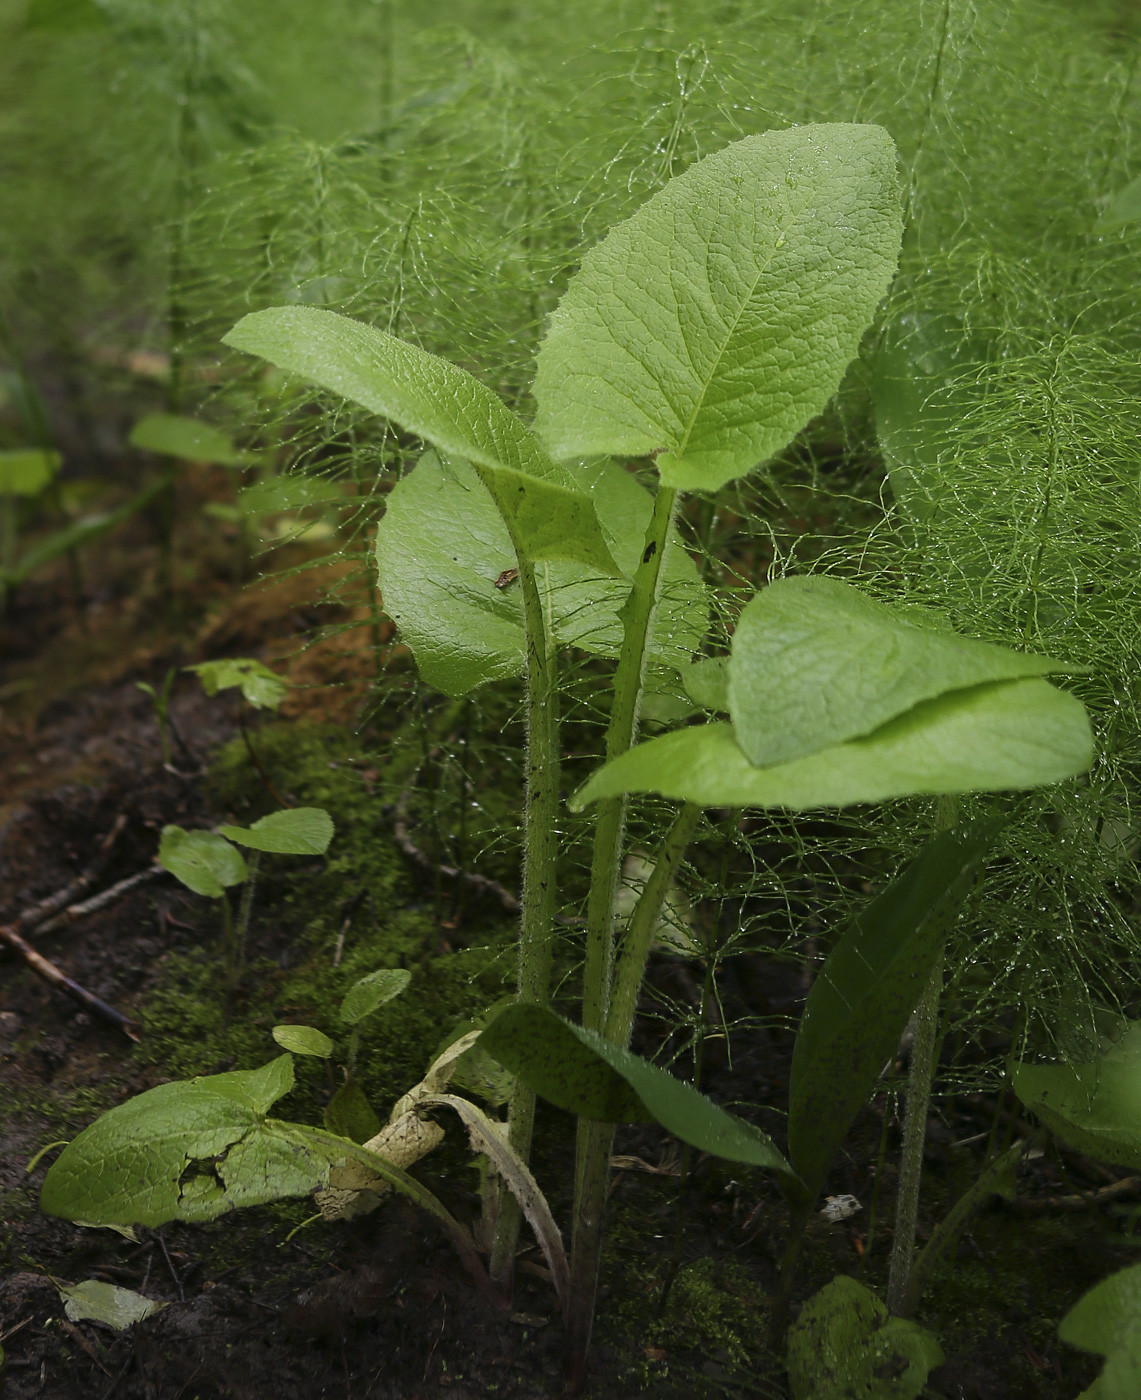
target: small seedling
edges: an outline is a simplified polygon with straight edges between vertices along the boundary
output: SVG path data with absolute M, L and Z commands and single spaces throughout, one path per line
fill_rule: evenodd
M 267 815 L 248 828 L 227 824 L 214 831 L 189 831 L 172 824 L 163 829 L 158 857 L 159 862 L 191 891 L 221 901 L 227 994 L 232 997 L 245 961 L 245 944 L 261 853 L 320 855 L 326 851 L 334 833 L 334 825 L 327 812 L 318 808 L 292 808 Z M 225 889 L 238 884 L 244 885 L 237 924 Z M 248 848 L 253 853 L 247 864 L 237 846 Z
M 262 662 L 249 658 L 227 658 L 203 663 L 184 668 L 198 676 L 207 695 L 214 696 L 221 690 L 238 688 L 241 700 L 238 711 L 239 728 L 249 759 L 267 790 L 280 807 L 289 808 L 292 804 L 278 792 L 254 747 L 247 726 L 245 703 L 256 709 L 277 710 L 289 692 L 289 684 Z

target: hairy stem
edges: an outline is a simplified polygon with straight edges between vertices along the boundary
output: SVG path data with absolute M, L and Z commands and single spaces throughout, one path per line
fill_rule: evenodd
M 608 1182 L 613 1126 L 580 1119 L 577 1145 L 572 1264 L 566 1338 L 566 1386 L 570 1393 L 583 1384 L 597 1289 L 602 1241 L 602 1225 Z M 607 762 L 631 748 L 636 734 L 652 622 L 661 587 L 661 566 L 679 494 L 673 488 L 659 487 L 633 586 L 621 613 L 625 631 L 615 679 L 606 750 Z M 588 907 L 582 1019 L 584 1027 L 601 1032 L 608 1021 L 613 968 L 613 920 L 625 822 L 625 798 L 601 801 L 596 819 Z
M 933 1073 L 943 975 L 943 956 L 941 951 L 929 978 L 916 1012 L 916 1021 L 906 1099 L 899 1185 L 887 1297 L 888 1307 L 897 1316 L 910 1316 L 911 1277 L 928 1109 Z
M 553 953 L 553 933 L 557 894 L 556 870 L 558 797 L 560 765 L 558 725 L 557 670 L 553 641 L 545 620 L 533 564 L 517 549 L 526 631 L 528 692 L 527 709 L 527 782 L 524 827 L 524 863 L 517 996 L 519 1001 L 540 1004 L 547 1002 Z M 515 1197 L 503 1188 L 490 1265 L 491 1280 L 506 1291 L 510 1289 L 522 1212 Z M 535 1092 L 516 1080 L 509 1103 L 509 1142 L 525 1163 L 529 1160 L 535 1109 Z
M 898 1316 L 909 1316 L 914 1307 L 911 1297 L 911 1280 L 928 1110 L 937 1057 L 940 996 L 942 991 L 944 954 L 941 947 L 917 1008 L 906 1099 L 900 1173 L 887 1299 L 889 1309 Z M 959 799 L 954 795 L 939 797 L 937 806 L 936 829 L 943 832 L 953 827 L 958 817 Z

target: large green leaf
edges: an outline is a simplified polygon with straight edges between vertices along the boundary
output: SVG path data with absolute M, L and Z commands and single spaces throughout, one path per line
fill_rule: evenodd
M 55 451 L 36 449 L 14 449 L 0 451 L 0 496 L 7 495 L 34 496 L 43 490 L 57 473 L 62 460 L 61 454 Z
M 789 1096 L 789 1158 L 814 1196 L 858 1111 L 865 1103 L 918 1002 L 951 921 L 972 886 L 977 868 L 1004 823 L 986 821 L 937 835 L 907 867 L 856 919 L 834 948 L 816 978 L 805 1006 L 793 1051 Z
M 738 743 L 752 762 L 762 766 L 786 762 L 849 739 L 867 735 L 924 700 L 980 684 L 1081 668 L 917 624 L 850 585 L 827 576 L 781 578 L 759 592 L 743 610 L 733 637 L 728 684 L 729 709 Z
M 320 855 L 326 851 L 334 833 L 334 824 L 328 813 L 322 808 L 299 807 L 274 812 L 260 819 L 247 828 L 225 824 L 217 829 L 220 835 L 239 845 L 262 852 L 301 855 Z
M 1071 1346 L 1103 1355 L 1107 1358 L 1103 1373 L 1078 1400 L 1134 1400 L 1141 1391 L 1141 1264 L 1119 1271 L 1097 1285 L 1082 1297 L 1062 1320 L 1058 1329 L 1060 1339 Z
M 786 763 L 761 768 L 751 763 L 736 741 L 732 724 L 716 723 L 679 730 L 640 745 L 600 769 L 569 802 L 574 811 L 593 801 L 625 792 L 651 792 L 708 806 L 752 806 L 800 809 L 849 805 L 911 795 L 1024 789 L 1061 780 L 1086 770 L 1092 759 L 1092 738 L 1085 709 L 1074 697 L 1037 678 L 978 687 L 926 701 L 871 734 Z
M 462 461 L 445 462 L 429 451 L 392 491 L 375 539 L 378 579 L 386 611 L 397 622 L 425 680 L 448 695 L 462 695 L 484 682 L 521 674 L 526 664 L 520 584 L 512 577 L 516 559 L 507 529 L 475 470 Z M 617 656 L 623 631 L 618 616 L 640 555 L 653 500 L 629 473 L 608 462 L 583 467 L 578 475 L 596 510 L 607 546 L 624 576 L 613 578 L 574 562 L 552 561 L 536 566 L 536 577 L 557 642 L 603 655 Z M 685 665 L 707 628 L 708 594 L 675 532 L 666 553 L 662 599 L 656 616 L 652 653 L 655 660 L 675 667 Z
M 328 1162 L 294 1142 L 286 1125 L 265 1120 L 269 1107 L 293 1087 L 292 1057 L 284 1054 L 259 1070 L 236 1072 L 161 1085 L 105 1113 L 66 1147 L 48 1172 L 42 1188 L 41 1205 L 46 1214 L 98 1224 L 158 1226 L 170 1220 L 206 1221 L 240 1205 L 251 1205 L 316 1189 L 328 1175 Z M 256 1166 L 263 1168 L 259 1184 Z
M 690 166 L 589 252 L 556 310 L 540 352 L 534 391 L 539 407 L 536 430 L 559 459 L 601 454 L 638 456 L 662 451 L 657 464 L 665 485 L 711 491 L 777 452 L 821 410 L 834 392 L 895 272 L 901 233 L 895 150 L 889 135 L 878 126 L 837 124 L 794 128 L 745 138 Z
M 574 489 L 570 476 L 550 461 L 538 440 L 515 414 L 481 382 L 454 364 L 386 333 L 336 313 L 305 306 L 283 306 L 245 316 L 224 339 L 225 343 L 263 358 L 386 417 L 450 455 L 463 457 L 474 465 L 527 558 L 572 558 L 608 574 L 615 571 L 589 499 Z
M 518 1003 L 505 1009 L 482 1035 L 478 1044 L 529 1087 L 558 1106 L 582 1116 L 607 1121 L 657 1121 L 676 1137 L 703 1151 L 733 1161 L 772 1169 L 795 1181 L 795 1174 L 770 1139 L 762 1131 L 719 1108 L 693 1088 L 639 1057 L 535 1004 Z
M 175 825 L 167 825 L 162 832 L 157 861 L 193 892 L 213 898 L 223 898 L 224 887 L 240 883 L 246 879 L 248 871 L 243 857 L 229 842 L 216 833 L 199 830 L 188 831 Z
M 788 1334 L 788 1380 L 793 1400 L 915 1400 L 923 1389 L 930 1369 L 943 1363 L 944 1355 L 935 1337 L 912 1321 L 891 1317 L 883 1303 L 857 1280 L 840 1275 L 806 1302 Z
M 1037 1065 L 1015 1062 L 1009 1066 L 1013 1087 L 1024 1104 L 1061 1140 L 1077 1150 L 1102 1161 L 1141 1170 L 1141 1022 L 1135 1022 L 1094 1061 L 1073 1065 Z
M 129 435 L 130 444 L 139 449 L 186 460 L 229 466 L 242 466 L 256 460 L 256 455 L 236 450 L 229 436 L 212 425 L 193 418 L 171 414 L 153 414 L 145 417 L 135 424 Z

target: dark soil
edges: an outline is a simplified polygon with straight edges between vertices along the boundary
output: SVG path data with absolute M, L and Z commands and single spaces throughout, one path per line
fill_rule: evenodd
M 291 1230 L 312 1212 L 307 1202 L 229 1215 L 211 1225 L 137 1229 L 135 1241 L 39 1215 L 36 1196 L 52 1152 L 29 1173 L 28 1162 L 48 1144 L 71 1137 L 104 1109 L 169 1078 L 261 1063 L 274 1051 L 265 1030 L 280 1013 L 289 967 L 304 961 L 305 882 L 323 879 L 316 868 L 265 886 L 252 932 L 251 967 L 229 1025 L 195 1021 L 193 1001 L 213 996 L 205 955 L 215 936 L 212 910 L 167 878 L 138 889 L 117 905 L 39 941 L 70 976 L 144 1026 L 140 1045 L 89 1015 L 7 953 L 0 954 L 0 1248 L 0 1342 L 7 1355 L 5 1400 L 266 1400 L 368 1400 L 547 1396 L 560 1389 L 561 1331 L 553 1294 L 530 1253 L 524 1257 L 512 1310 L 491 1311 L 431 1223 L 396 1199 L 361 1220 Z M 128 819 L 101 886 L 148 866 L 164 823 L 204 826 L 225 818 L 232 791 L 259 792 L 259 779 L 235 748 L 226 749 L 231 788 L 212 786 L 177 752 L 174 773 L 164 769 L 149 701 L 134 684 L 205 653 L 282 656 L 306 627 L 305 575 L 269 593 L 233 594 L 219 577 L 199 578 L 197 616 L 171 633 L 125 588 L 81 627 L 64 588 L 49 584 L 21 602 L 7 629 L 21 644 L 0 685 L 21 701 L 0 723 L 0 916 L 9 920 L 77 875 L 119 815 Z M 686 1190 L 683 1236 L 677 1260 L 677 1147 L 656 1126 L 620 1129 L 590 1393 L 597 1397 L 785 1396 L 783 1368 L 763 1342 L 787 1218 L 778 1191 L 760 1172 L 699 1159 Z M 1070 1400 L 1096 1375 L 1096 1362 L 1056 1343 L 1057 1319 L 1087 1287 L 1136 1255 L 1120 1214 L 1129 1190 L 1104 1206 L 1073 1209 L 1073 1194 L 1107 1185 L 1104 1169 L 1051 1148 L 1023 1170 L 1015 1203 L 996 1202 L 975 1218 L 950 1272 L 933 1286 L 919 1318 L 939 1334 L 947 1356 L 925 1393 L 958 1400 Z M 889 1124 L 874 1243 L 867 1245 L 884 1111 L 883 1096 L 858 1121 L 827 1190 L 856 1196 L 862 1208 L 846 1221 L 812 1228 L 798 1281 L 798 1301 L 841 1272 L 884 1285 L 899 1127 Z M 501 915 L 477 911 L 445 930 L 434 926 L 424 878 L 396 853 L 389 815 L 378 797 L 370 821 L 384 879 L 377 930 L 419 928 L 427 968 L 505 928 Z M 780 1138 L 792 1036 L 758 1029 L 735 1034 L 731 1068 L 721 1040 L 708 1041 L 706 1088 Z M 993 1098 L 945 1100 L 931 1122 L 922 1234 L 977 1173 L 997 1109 Z M 755 953 L 727 963 L 721 990 L 729 1018 L 795 1016 L 808 987 L 805 971 Z M 56 1285 L 92 1278 L 122 1284 L 170 1306 L 124 1334 L 65 1319 Z M 296 728 L 351 717 L 366 664 L 329 645 L 296 660 L 310 684 L 334 678 L 349 690 L 307 692 L 293 707 Z M 188 679 L 175 690 L 174 718 L 196 761 L 203 766 L 235 736 L 235 706 L 225 698 L 208 701 Z M 574 1125 L 551 1109 L 540 1114 L 535 1168 L 561 1221 L 567 1222 Z M 476 1180 L 459 1142 L 416 1169 L 461 1217 L 478 1215 Z M 651 989 L 693 1004 L 699 988 L 684 963 L 663 958 L 652 966 Z M 380 741 L 344 730 L 340 764 L 384 765 Z M 642 1051 L 658 1048 L 662 1022 L 647 1018 L 637 1032 Z M 323 1085 L 305 1090 L 318 1109 Z

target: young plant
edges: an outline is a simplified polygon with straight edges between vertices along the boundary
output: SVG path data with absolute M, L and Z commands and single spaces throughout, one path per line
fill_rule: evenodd
M 62 460 L 58 452 L 35 449 L 0 450 L 0 607 L 6 602 L 9 587 L 20 577 L 17 559 L 20 501 L 40 496 L 53 480 Z
M 293 805 L 278 792 L 254 747 L 248 730 L 245 705 L 258 709 L 277 710 L 288 694 L 289 684 L 268 666 L 254 658 L 226 658 L 197 664 L 184 669 L 198 676 L 206 694 L 212 697 L 221 690 L 238 688 L 240 696 L 238 715 L 239 729 L 250 761 L 270 795 L 284 809 Z
M 244 964 L 246 938 L 261 854 L 324 855 L 335 831 L 331 817 L 321 808 L 292 808 L 272 813 L 249 826 L 223 825 L 215 831 L 189 831 L 172 824 L 162 830 L 158 861 L 192 892 L 221 901 L 224 959 L 228 997 L 233 995 Z M 225 889 L 240 883 L 243 887 L 237 923 Z M 253 852 L 248 863 L 236 847 L 241 846 Z

